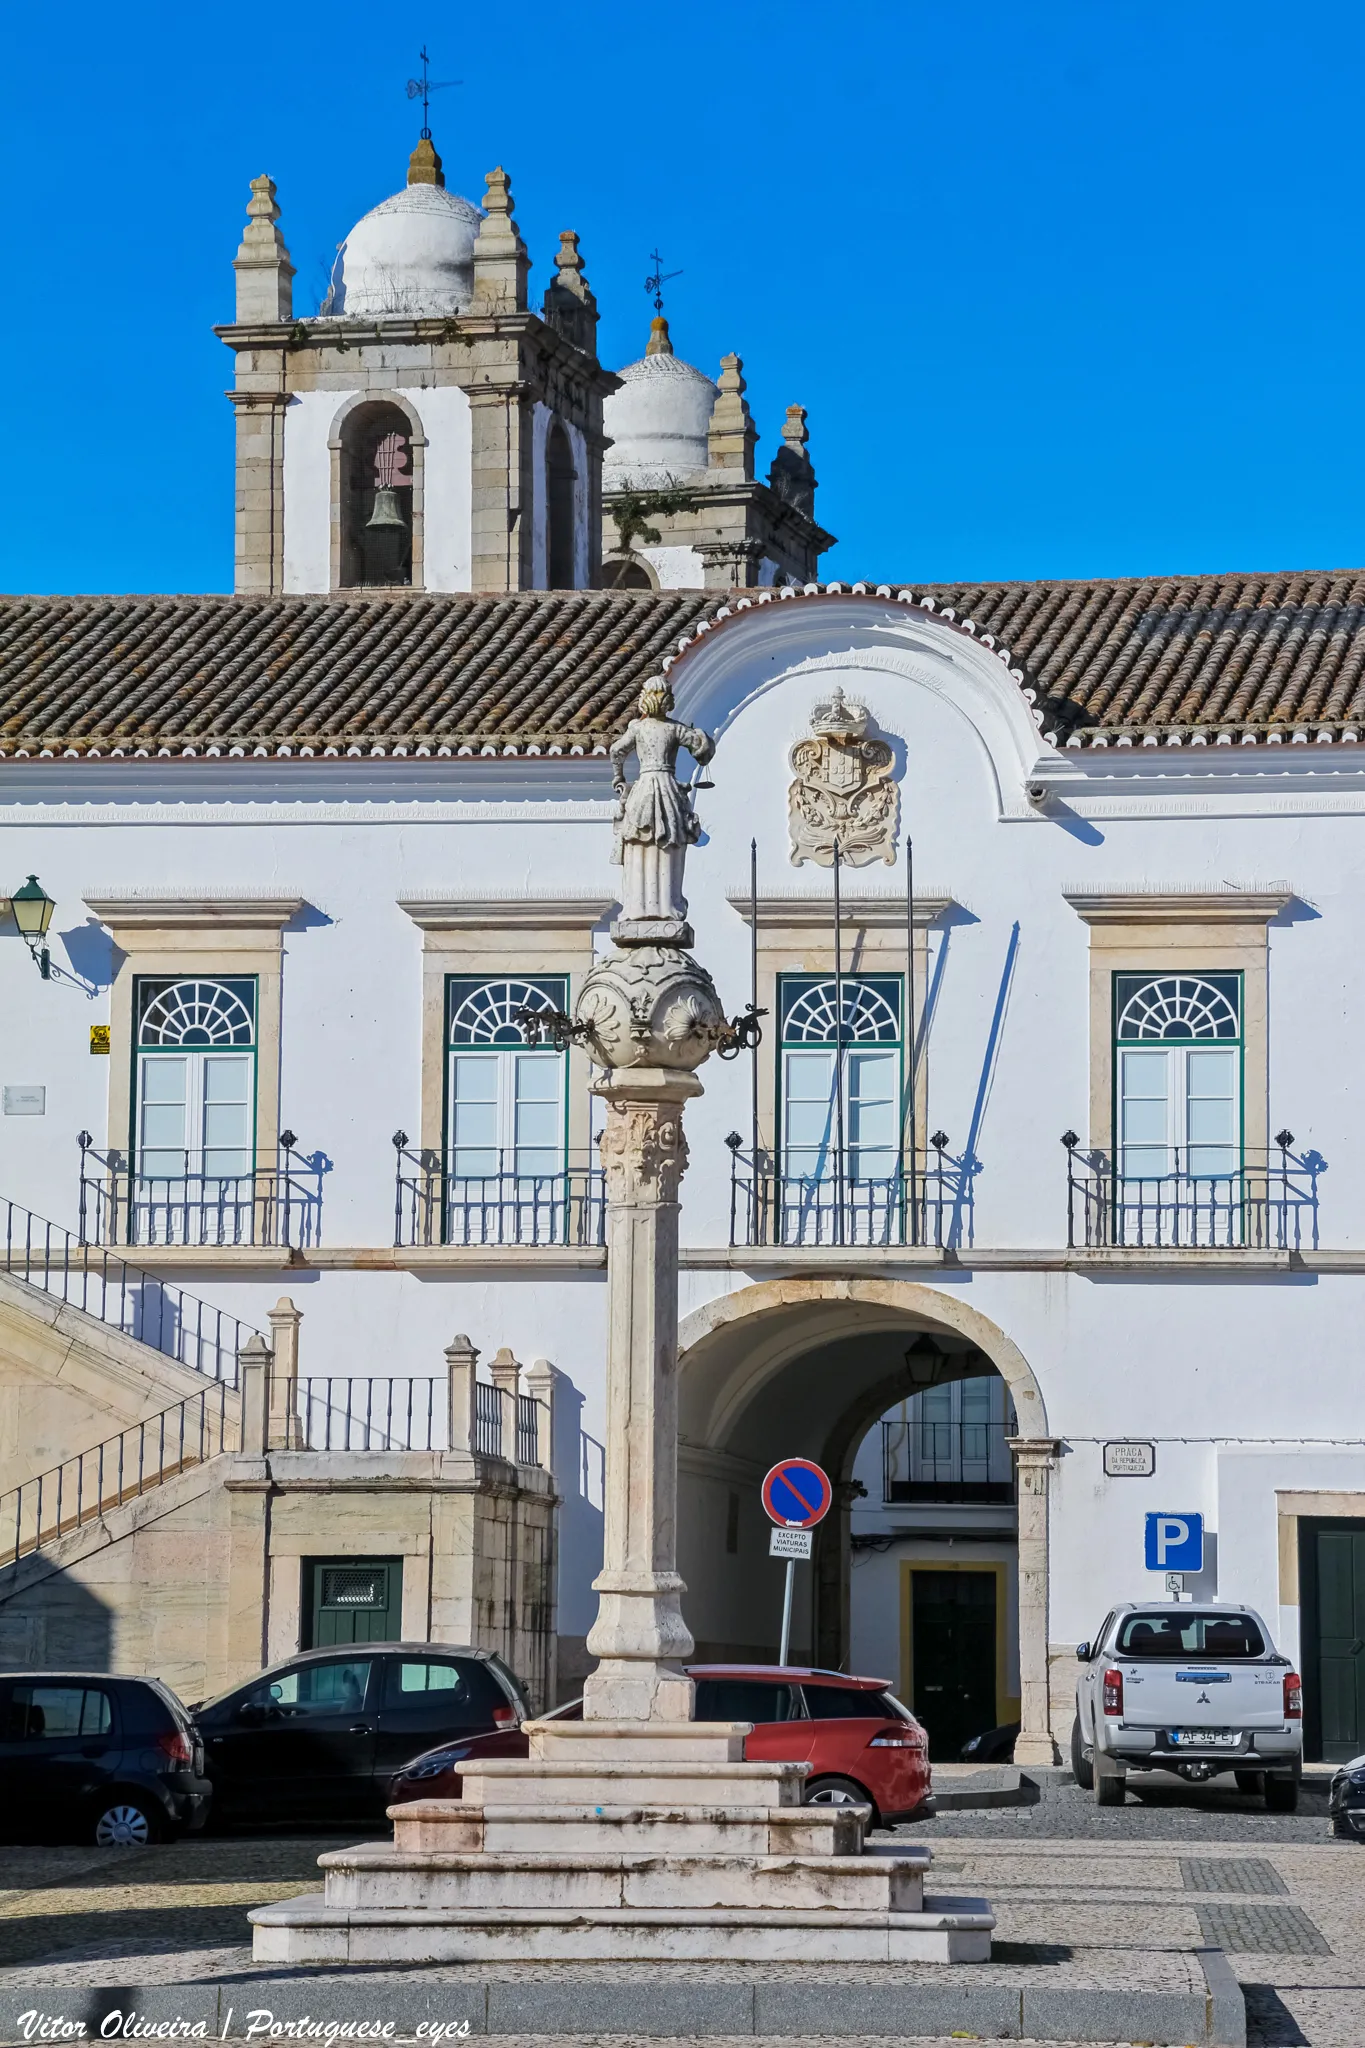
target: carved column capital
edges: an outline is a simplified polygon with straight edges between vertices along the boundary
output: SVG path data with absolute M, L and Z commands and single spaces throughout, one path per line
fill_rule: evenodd
M 701 1085 L 688 1073 L 644 1068 L 619 1072 L 593 1089 L 606 1102 L 607 1122 L 599 1138 L 599 1151 L 606 1179 L 608 1203 L 638 1207 L 677 1203 L 680 1180 L 688 1162 L 688 1148 L 681 1124 L 684 1102 L 701 1092 Z

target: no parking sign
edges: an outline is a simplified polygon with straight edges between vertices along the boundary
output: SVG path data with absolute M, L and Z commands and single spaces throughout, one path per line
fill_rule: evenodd
M 762 1484 L 762 1503 L 769 1518 L 780 1527 L 811 1528 L 825 1516 L 832 1502 L 832 1484 L 821 1467 L 804 1458 L 787 1458 L 770 1469 Z

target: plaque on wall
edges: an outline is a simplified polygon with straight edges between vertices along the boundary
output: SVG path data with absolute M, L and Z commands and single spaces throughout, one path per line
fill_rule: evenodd
M 46 1090 L 44 1085 L 5 1084 L 3 1088 L 3 1112 L 5 1116 L 45 1115 Z
M 1106 1476 L 1151 1477 L 1155 1471 L 1155 1444 L 1149 1441 L 1124 1440 L 1105 1443 L 1103 1447 L 1103 1465 Z

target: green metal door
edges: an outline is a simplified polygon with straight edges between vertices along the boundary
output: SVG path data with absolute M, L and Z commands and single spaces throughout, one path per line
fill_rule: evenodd
M 388 1642 L 401 1640 L 402 1559 L 338 1559 L 304 1560 L 305 1611 L 304 1648 L 323 1648 L 371 1642 Z
M 1344 1762 L 1365 1751 L 1365 1521 L 1330 1521 L 1300 1526 L 1304 1626 L 1304 1675 L 1308 1682 L 1308 1744 L 1323 1762 Z

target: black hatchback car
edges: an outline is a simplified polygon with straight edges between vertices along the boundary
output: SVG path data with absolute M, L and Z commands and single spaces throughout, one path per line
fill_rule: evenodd
M 203 1751 L 185 1706 L 157 1680 L 99 1674 L 24 1671 L 0 1675 L 0 1829 L 7 1840 L 41 1836 L 88 1840 L 104 1845 L 140 1846 L 204 1826 L 212 1791 L 203 1773 Z
M 303 1653 L 192 1710 L 213 1788 L 215 1822 L 270 1823 L 348 1822 L 382 1817 L 391 1781 L 406 1762 L 442 1741 L 515 1726 L 530 1713 L 524 1692 L 511 1671 L 491 1652 L 429 1643 L 367 1643 Z

